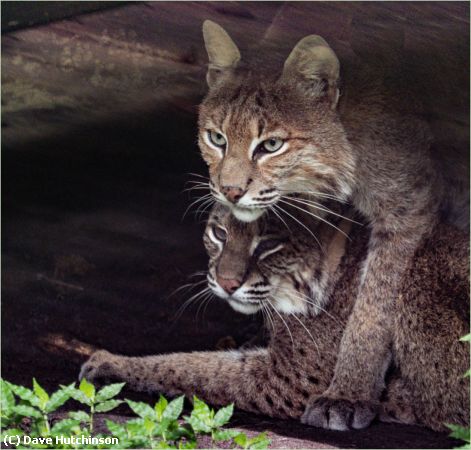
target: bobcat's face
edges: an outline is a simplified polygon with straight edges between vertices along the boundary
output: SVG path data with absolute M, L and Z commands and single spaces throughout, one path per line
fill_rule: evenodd
M 313 273 L 321 264 L 316 262 L 316 258 L 320 258 L 320 250 L 312 249 L 308 250 L 311 256 L 307 262 L 302 252 L 294 249 L 289 233 L 269 217 L 250 223 L 242 222 L 235 218 L 229 209 L 221 205 L 216 205 L 211 213 L 204 235 L 204 242 L 210 258 L 207 278 L 209 286 L 213 293 L 226 300 L 237 311 L 248 315 L 262 309 L 275 309 L 282 313 L 303 313 L 307 311 L 310 301 Z
M 240 53 L 225 31 L 215 24 L 207 21 L 203 30 L 210 63 L 207 77 L 210 89 L 199 110 L 199 145 L 204 159 L 209 166 L 210 190 L 216 199 L 228 207 L 239 220 L 249 222 L 257 219 L 271 207 L 283 208 L 283 196 L 299 192 L 317 198 L 335 197 L 345 199 L 352 191 L 355 162 L 345 133 L 335 110 L 338 97 L 336 85 L 338 73 L 338 61 L 327 43 L 321 37 L 308 37 L 298 44 L 286 62 L 283 73 L 265 77 L 239 65 Z
M 218 201 L 229 207 L 240 221 L 253 221 L 288 194 L 310 192 L 314 196 L 328 194 L 345 199 L 351 192 L 349 179 L 353 169 L 353 164 L 342 128 L 334 113 L 325 102 L 306 98 L 302 90 L 285 83 L 266 84 L 262 82 L 247 85 L 243 78 L 240 82 L 227 83 L 211 91 L 201 106 L 200 115 L 199 145 L 204 159 L 209 167 L 211 192 Z

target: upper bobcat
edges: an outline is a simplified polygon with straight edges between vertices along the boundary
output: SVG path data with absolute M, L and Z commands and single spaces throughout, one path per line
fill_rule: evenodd
M 309 419 L 311 397 L 324 391 L 331 381 L 345 324 L 351 312 L 368 234 L 368 229 L 357 227 L 349 231 L 349 221 L 337 222 L 337 230 L 325 224 L 312 227 L 318 237 L 319 246 L 300 224 L 290 223 L 291 235 L 276 218 L 265 217 L 256 222 L 240 223 L 221 205 L 214 208 L 206 229 L 205 244 L 209 254 L 208 284 L 216 294 L 227 300 L 235 309 L 247 313 L 263 309 L 270 332 L 270 340 L 267 348 L 232 351 L 181 353 L 142 357 L 127 357 L 99 351 L 82 367 L 81 375 L 90 379 L 109 378 L 127 382 L 134 389 L 173 395 L 183 393 L 190 397 L 195 394 L 213 404 L 234 403 L 239 408 L 272 416 Z M 393 316 L 396 331 L 392 345 L 394 360 L 385 390 L 382 380 L 376 388 L 382 393 L 380 419 L 422 424 L 443 431 L 445 422 L 467 424 L 469 419 L 469 384 L 463 376 L 469 361 L 469 346 L 458 340 L 468 329 L 469 304 L 468 285 L 469 246 L 467 237 L 449 227 L 439 226 L 430 240 L 424 242 L 404 280 Z M 370 410 L 358 404 L 354 411 L 345 403 L 344 410 L 349 426 L 356 427 Z M 335 428 L 343 427 L 343 418 L 333 413 L 323 425 Z M 221 276 L 229 270 L 239 284 L 225 284 Z M 344 233 L 348 233 L 352 241 L 347 241 Z
M 444 204 L 442 175 L 434 165 L 429 150 L 432 139 L 427 126 L 414 115 L 414 102 L 386 89 L 381 79 L 359 71 L 345 81 L 345 94 L 339 95 L 339 61 L 325 40 L 318 36 L 307 36 L 297 44 L 285 62 L 281 73 L 259 60 L 254 66 L 244 62 L 236 45 L 219 25 L 206 20 L 202 28 L 209 61 L 207 76 L 209 92 L 200 106 L 199 123 L 199 143 L 203 157 L 209 166 L 211 192 L 218 201 L 228 206 L 240 221 L 251 222 L 270 209 L 283 218 L 287 204 L 308 214 L 325 215 L 324 200 L 348 201 L 364 216 L 371 227 L 371 234 L 354 307 L 343 336 L 333 379 L 329 387 L 311 399 L 307 423 L 319 426 L 329 426 L 328 415 L 338 417 L 336 428 L 348 429 L 347 411 L 360 409 L 362 419 L 355 423 L 356 428 L 367 427 L 376 413 L 385 366 L 389 362 L 393 328 L 392 319 L 400 281 L 421 239 L 432 231 L 442 208 L 451 208 Z

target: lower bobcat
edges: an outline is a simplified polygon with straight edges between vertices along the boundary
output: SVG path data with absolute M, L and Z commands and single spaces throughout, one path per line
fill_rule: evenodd
M 311 396 L 323 392 L 331 383 L 345 324 L 351 312 L 368 240 L 367 229 L 353 226 L 346 220 L 338 221 L 336 229 L 321 223 L 316 225 L 317 244 L 305 228 L 291 224 L 291 234 L 267 216 L 257 222 L 239 223 L 224 206 L 216 206 L 212 211 L 205 233 L 205 244 L 210 255 L 208 284 L 216 294 L 226 299 L 237 310 L 247 313 L 263 310 L 270 333 L 268 348 L 169 354 L 143 357 L 129 357 L 98 351 L 83 365 L 80 376 L 91 380 L 106 379 L 125 381 L 134 390 L 175 394 L 196 395 L 213 404 L 224 405 L 232 402 L 241 409 L 274 417 L 308 419 L 306 410 Z M 375 387 L 381 392 L 380 420 L 422 424 L 437 430 L 445 430 L 444 423 L 467 424 L 469 419 L 469 383 L 463 376 L 469 361 L 469 347 L 458 338 L 468 332 L 469 298 L 469 245 L 467 237 L 451 227 L 439 225 L 430 240 L 422 244 L 404 278 L 394 314 L 395 337 L 392 348 L 393 360 L 386 378 L 388 384 Z M 339 425 L 334 414 L 324 426 L 339 428 L 347 415 L 351 428 L 363 419 L 357 415 L 370 413 L 357 404 L 354 410 L 344 411 Z M 351 242 L 343 234 L 349 234 Z

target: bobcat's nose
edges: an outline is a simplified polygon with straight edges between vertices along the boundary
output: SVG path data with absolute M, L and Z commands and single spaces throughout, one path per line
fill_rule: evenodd
M 221 190 L 224 195 L 229 201 L 233 203 L 237 203 L 240 199 L 245 193 L 245 192 L 242 188 L 233 186 L 222 186 Z
M 226 279 L 219 276 L 217 276 L 217 281 L 221 288 L 225 290 L 228 294 L 233 294 L 241 285 L 241 281 L 240 281 L 236 279 Z

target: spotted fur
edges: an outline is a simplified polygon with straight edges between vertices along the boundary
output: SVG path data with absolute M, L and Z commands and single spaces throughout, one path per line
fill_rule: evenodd
M 395 302 L 403 275 L 422 239 L 430 234 L 451 196 L 444 196 L 444 176 L 429 153 L 433 137 L 429 128 L 419 115 L 413 98 L 404 99 L 399 92 L 389 92 L 387 76 L 355 68 L 345 77 L 342 95 L 339 96 L 339 61 L 325 40 L 318 36 L 307 36 L 295 46 L 281 71 L 258 60 L 256 65 L 243 59 L 235 44 L 224 30 L 216 24 L 207 21 L 202 28 L 209 57 L 208 94 L 199 107 L 199 143 L 202 155 L 208 165 L 214 198 L 230 208 L 235 217 L 243 221 L 254 221 L 271 209 L 282 215 L 287 204 L 294 204 L 310 213 L 319 214 L 318 204 L 328 197 L 342 201 L 347 199 L 372 227 L 367 256 L 364 262 L 355 305 L 343 338 L 334 378 L 317 406 L 312 402 L 313 413 L 307 417 L 312 425 L 324 426 L 331 407 L 335 409 L 335 404 L 366 405 L 373 409 L 378 402 L 390 353 Z M 207 139 L 210 132 L 217 132 L 225 144 L 218 148 Z M 297 203 L 291 199 L 294 194 L 299 194 L 305 203 Z M 267 150 L 274 142 L 278 151 Z M 366 427 L 370 423 L 366 420 L 357 426 Z M 344 429 L 349 418 L 344 415 Z
M 249 223 L 239 222 L 223 206 L 216 206 L 212 212 L 205 233 L 205 242 L 210 258 L 208 274 L 208 284 L 218 295 L 217 280 L 222 274 L 233 277 L 242 276 L 238 290 L 245 292 L 235 303 L 228 294 L 222 296 L 237 310 L 243 310 L 244 303 L 249 303 L 248 313 L 258 310 L 261 303 L 271 302 L 270 312 L 266 316 L 266 325 L 270 335 L 268 347 L 228 351 L 181 353 L 141 357 L 126 357 L 102 351 L 96 353 L 83 365 L 80 376 L 93 380 L 106 379 L 125 381 L 133 389 L 155 393 L 196 395 L 215 405 L 224 405 L 232 402 L 241 409 L 274 417 L 306 420 L 306 415 L 312 413 L 311 402 L 331 384 L 345 326 L 352 312 L 354 295 L 367 249 L 368 231 L 367 227 L 351 226 L 348 221 L 338 221 L 339 232 L 323 222 L 310 224 L 322 247 L 312 243 L 312 235 L 295 223 L 287 223 L 292 233 L 275 217 Z M 395 338 L 391 344 L 392 361 L 386 387 L 382 386 L 377 410 L 364 403 L 340 402 L 331 410 L 325 426 L 337 428 L 344 423 L 343 418 L 347 414 L 349 427 L 357 427 L 380 411 L 379 420 L 422 424 L 437 430 L 444 430 L 444 422 L 467 424 L 469 419 L 469 383 L 462 377 L 469 360 L 469 347 L 457 339 L 468 331 L 469 299 L 469 243 L 467 237 L 449 227 L 439 226 L 430 240 L 424 242 L 407 272 L 394 315 Z M 326 297 L 319 308 L 315 299 L 316 290 L 309 287 L 309 282 L 319 278 L 327 280 L 321 286 Z M 266 255 L 266 240 L 283 241 L 283 247 Z M 215 226 L 223 228 L 225 235 L 213 230 Z M 224 238 L 220 243 L 213 233 Z M 341 233 L 347 231 L 350 241 Z

